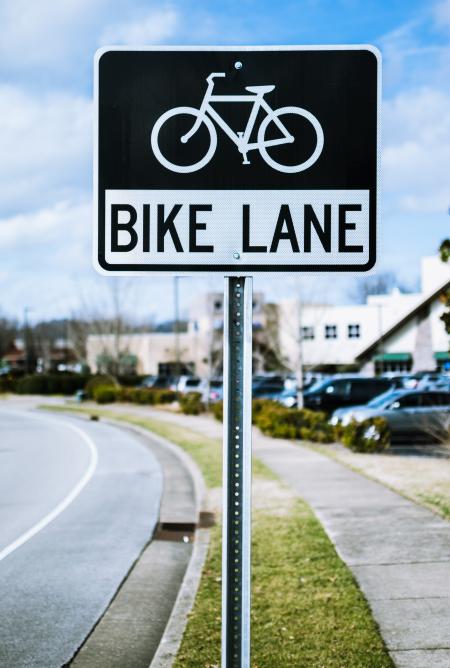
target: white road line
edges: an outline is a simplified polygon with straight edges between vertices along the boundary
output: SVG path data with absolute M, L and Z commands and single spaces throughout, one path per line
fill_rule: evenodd
M 72 489 L 66 497 L 58 504 L 45 516 L 28 530 L 2 550 L 0 552 L 0 562 L 9 555 L 28 541 L 60 515 L 78 496 L 94 474 L 98 461 L 98 452 L 94 441 L 79 427 L 63 421 L 57 420 L 47 417 L 35 415 L 27 412 L 25 417 L 29 417 L 61 426 L 65 427 L 76 433 L 87 445 L 90 451 L 90 462 L 83 476 Z M 10 415 L 16 413 L 23 417 L 24 413 L 17 411 L 4 411 Z

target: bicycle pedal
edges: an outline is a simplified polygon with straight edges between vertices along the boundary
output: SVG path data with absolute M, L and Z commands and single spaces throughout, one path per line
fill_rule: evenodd
M 240 139 L 242 139 L 242 138 L 244 134 L 244 132 L 242 131 L 237 131 L 237 134 Z

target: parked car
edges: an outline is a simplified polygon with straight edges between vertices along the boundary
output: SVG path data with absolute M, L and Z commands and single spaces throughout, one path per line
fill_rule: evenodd
M 209 403 L 209 404 L 216 403 L 223 400 L 223 382 L 222 378 L 218 377 L 219 378 L 210 378 L 209 384 L 207 379 L 202 380 L 198 390 L 202 393 L 202 402 L 206 404 Z
M 319 410 L 331 413 L 338 408 L 360 404 L 364 404 L 373 398 L 383 393 L 392 388 L 392 380 L 385 378 L 345 377 L 340 376 L 329 379 L 321 383 L 316 384 L 304 393 L 304 405 L 306 408 Z
M 450 391 L 393 390 L 385 393 L 373 399 L 366 405 L 338 409 L 334 412 L 330 421 L 333 424 L 348 425 L 352 420 L 359 421 L 375 417 L 382 417 L 387 420 L 391 434 L 392 440 L 413 440 L 426 438 L 432 440 L 438 440 L 450 436 Z
M 320 374 L 316 374 L 306 373 L 303 379 L 303 390 L 306 391 L 312 389 L 314 386 L 324 382 L 324 381 L 329 379 L 330 375 Z
M 400 375 L 393 373 L 383 374 L 382 377 L 383 378 L 390 381 L 392 389 L 407 389 L 407 383 L 410 376 L 407 374 Z
M 265 384 L 258 385 L 252 389 L 252 399 L 269 399 L 275 401 L 279 401 L 281 396 L 285 392 L 284 387 L 280 387 L 277 383 L 273 384 L 263 383 Z
M 278 395 L 277 401 L 285 407 L 288 408 L 292 408 L 297 407 L 297 391 L 296 387 L 293 388 L 285 389 Z
M 141 381 L 138 387 L 142 388 L 157 389 L 169 389 L 176 390 L 176 388 L 178 381 L 177 377 L 166 375 L 160 375 L 156 376 L 152 375 L 149 375 Z
M 257 388 L 269 387 L 273 388 L 278 387 L 280 391 L 284 390 L 286 380 L 284 376 L 279 374 L 271 373 L 264 374 L 258 374 L 253 376 L 252 381 L 252 387 L 254 391 Z
M 192 392 L 199 392 L 200 390 L 201 379 L 198 377 L 185 375 L 180 377 L 176 386 L 177 391 L 183 394 L 186 394 Z
M 447 378 L 438 372 L 427 371 L 423 371 L 413 374 L 409 374 L 404 378 L 403 387 L 406 389 L 426 389 L 433 384 Z
M 74 397 L 76 402 L 80 403 L 87 400 L 88 396 L 87 392 L 83 389 L 78 389 L 75 393 Z
M 322 382 L 330 377 L 320 373 L 306 372 L 303 377 L 303 390 L 304 392 L 310 389 L 315 385 Z M 284 385 L 286 396 L 297 396 L 297 377 L 293 375 L 289 375 L 285 378 Z
M 424 387 L 420 387 L 420 389 L 429 390 L 437 390 L 450 391 L 450 378 L 447 376 L 441 376 L 440 378 L 434 381 L 432 380 L 425 384 Z
M 142 379 L 140 383 L 139 383 L 137 387 L 140 388 L 149 388 L 153 387 L 153 385 L 156 379 L 156 375 L 149 375 Z

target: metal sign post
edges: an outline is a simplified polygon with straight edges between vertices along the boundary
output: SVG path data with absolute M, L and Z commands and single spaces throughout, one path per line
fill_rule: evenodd
M 223 480 L 223 531 L 222 554 L 222 668 L 250 668 L 250 579 L 251 525 L 251 436 L 252 422 L 251 418 L 252 338 L 252 277 L 226 277 L 225 281 L 224 320 L 224 385 Z
M 163 275 L 178 276 L 216 273 L 225 277 L 223 579 L 222 668 L 250 668 L 250 580 L 252 276 L 259 273 L 364 272 L 375 266 L 376 252 L 380 139 L 381 61 L 379 52 L 369 45 L 333 46 L 105 47 L 96 53 L 94 82 L 96 114 L 94 133 L 94 264 L 100 273 L 108 275 Z

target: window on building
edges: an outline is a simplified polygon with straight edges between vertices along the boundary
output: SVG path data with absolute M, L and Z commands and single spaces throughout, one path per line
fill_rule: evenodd
M 412 356 L 408 353 L 387 353 L 385 354 L 380 354 L 375 356 L 375 371 L 376 375 L 388 372 L 401 373 L 411 371 L 413 362 Z
M 348 338 L 360 338 L 360 325 L 358 324 L 349 324 L 348 327 Z
M 336 339 L 337 337 L 337 325 L 325 325 L 325 338 L 328 339 Z
M 315 337 L 314 327 L 310 326 L 305 326 L 301 327 L 301 336 L 303 340 L 313 340 Z
M 215 311 L 221 311 L 222 309 L 222 301 L 220 300 L 216 300 L 214 303 L 214 307 Z

